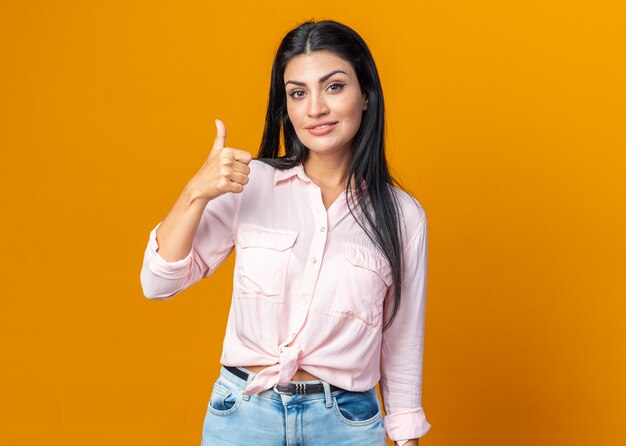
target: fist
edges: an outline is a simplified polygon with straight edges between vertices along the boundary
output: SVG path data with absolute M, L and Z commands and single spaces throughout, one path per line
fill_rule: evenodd
M 248 184 L 249 164 L 253 156 L 246 151 L 225 147 L 226 135 L 226 128 L 222 121 L 216 119 L 217 132 L 211 152 L 201 168 L 191 181 L 190 185 L 195 192 L 194 196 L 210 200 L 228 192 L 239 193 L 243 191 L 244 184 Z

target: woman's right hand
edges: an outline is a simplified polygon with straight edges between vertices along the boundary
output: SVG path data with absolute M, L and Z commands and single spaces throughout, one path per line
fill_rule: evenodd
M 216 119 L 217 134 L 210 154 L 200 169 L 187 185 L 192 195 L 192 200 L 199 199 L 209 201 L 229 192 L 238 193 L 242 192 L 244 185 L 248 183 L 248 176 L 250 169 L 248 165 L 252 159 L 252 155 L 246 151 L 225 147 L 226 131 L 225 126 L 221 120 Z

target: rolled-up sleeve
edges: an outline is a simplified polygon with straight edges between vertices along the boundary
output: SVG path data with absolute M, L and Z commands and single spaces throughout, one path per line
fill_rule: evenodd
M 392 324 L 382 335 L 381 362 L 381 391 L 386 415 L 383 420 L 386 432 L 390 439 L 403 444 L 408 440 L 422 437 L 429 431 L 431 426 L 426 419 L 422 405 L 422 380 L 427 274 L 427 222 L 425 213 L 422 213 L 416 230 L 410 239 L 404 253 L 404 277 L 400 307 Z M 385 312 L 385 321 L 391 313 L 393 299 L 386 299 Z M 393 297 L 393 288 L 391 288 L 389 297 Z
M 209 277 L 215 270 L 227 258 L 234 248 L 234 240 L 233 229 L 238 212 L 238 208 L 242 194 L 226 193 L 210 201 L 204 210 L 192 243 L 191 249 L 187 256 L 177 261 L 169 262 L 162 258 L 158 252 L 158 243 L 155 232 L 162 222 L 158 223 L 150 232 L 140 275 L 140 279 L 144 295 L 150 299 L 167 300 L 204 278 Z

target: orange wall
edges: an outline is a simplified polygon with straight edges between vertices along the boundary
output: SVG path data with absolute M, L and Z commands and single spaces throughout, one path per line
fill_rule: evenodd
M 214 275 L 167 302 L 147 301 L 140 290 L 139 273 L 149 230 L 166 215 L 185 183 L 200 168 L 212 145 L 216 116 L 226 122 L 229 146 L 256 152 L 261 136 L 273 54 L 284 32 L 307 18 L 332 18 L 354 27 L 369 44 L 379 68 L 387 101 L 390 157 L 395 173 L 423 204 L 429 217 L 429 271 L 423 404 L 432 428 L 421 445 L 626 445 L 625 265 L 626 75 L 623 1 L 418 2 L 370 4 L 346 0 L 339 2 L 249 2 L 3 2 L 0 8 L 0 130 L 2 198 L 2 307 L 0 311 L 0 443 L 8 445 L 197 445 L 212 383 L 219 373 L 219 360 L 229 304 L 232 258 Z

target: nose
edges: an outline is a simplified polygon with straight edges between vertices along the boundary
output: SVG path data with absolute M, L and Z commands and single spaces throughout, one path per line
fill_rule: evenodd
M 308 102 L 307 112 L 310 117 L 317 117 L 328 113 L 328 107 L 326 103 L 325 99 L 322 94 L 312 94 L 308 97 L 310 98 Z

